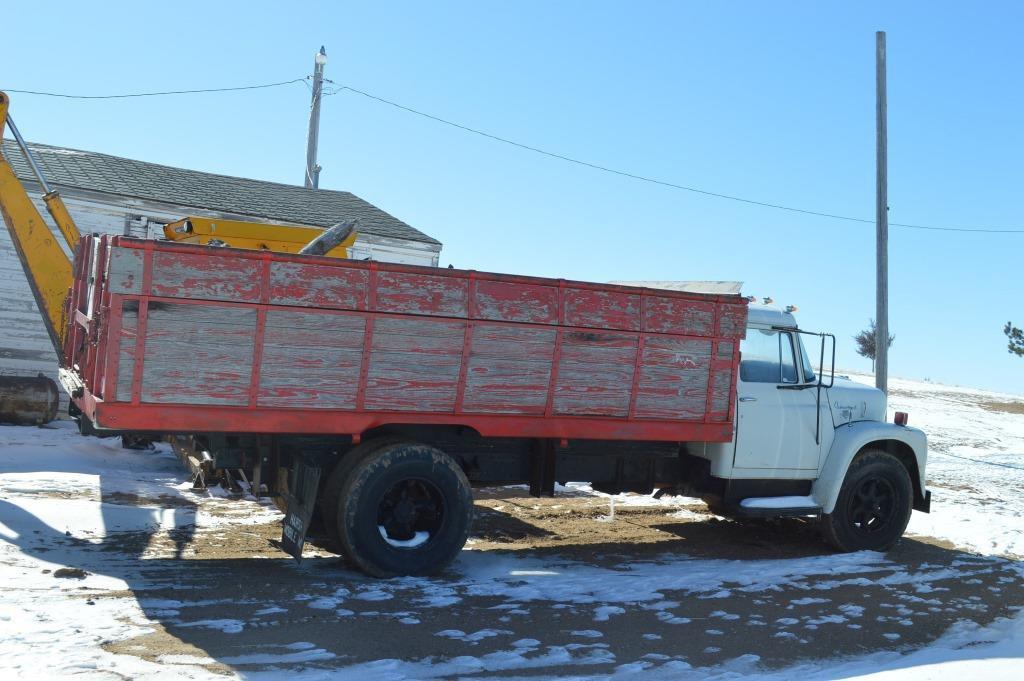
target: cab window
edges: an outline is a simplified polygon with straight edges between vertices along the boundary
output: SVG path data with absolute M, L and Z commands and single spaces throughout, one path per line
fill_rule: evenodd
M 774 330 L 748 329 L 746 337 L 741 343 L 741 354 L 740 379 L 745 382 L 766 383 L 797 383 L 799 379 L 797 369 L 794 344 L 791 334 Z
M 803 367 L 803 378 L 805 383 L 811 383 L 817 380 L 815 373 L 808 354 L 801 338 L 799 340 L 799 348 L 801 355 Z

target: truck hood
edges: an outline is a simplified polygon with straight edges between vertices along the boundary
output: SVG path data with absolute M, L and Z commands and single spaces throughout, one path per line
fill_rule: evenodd
M 830 409 L 835 427 L 857 421 L 876 421 L 881 422 L 885 420 L 887 403 L 885 394 L 876 388 L 855 382 L 847 378 L 836 376 L 834 386 L 827 390 Z

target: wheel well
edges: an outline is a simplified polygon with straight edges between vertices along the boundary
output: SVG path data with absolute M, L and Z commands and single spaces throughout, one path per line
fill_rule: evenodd
M 916 457 L 911 447 L 905 443 L 897 440 L 881 440 L 871 442 L 862 447 L 857 456 L 870 449 L 876 449 L 881 450 L 897 458 L 907 470 L 912 482 L 915 507 L 924 502 L 919 468 Z

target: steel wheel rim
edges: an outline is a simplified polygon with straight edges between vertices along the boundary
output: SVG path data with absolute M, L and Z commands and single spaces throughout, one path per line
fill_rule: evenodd
M 885 532 L 891 525 L 897 513 L 897 503 L 898 495 L 895 487 L 891 481 L 881 476 L 869 476 L 859 482 L 850 495 L 847 510 L 853 530 L 864 536 L 872 536 Z
M 408 550 L 418 548 L 436 538 L 446 518 L 444 498 L 439 488 L 429 480 L 417 478 L 410 478 L 396 482 L 385 491 L 378 504 L 377 524 L 384 541 L 396 548 Z M 409 542 L 415 542 L 424 532 L 428 534 L 426 540 L 409 546 Z

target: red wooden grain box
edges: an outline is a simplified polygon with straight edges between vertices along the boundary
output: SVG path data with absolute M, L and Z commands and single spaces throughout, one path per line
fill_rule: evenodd
M 104 236 L 83 238 L 76 258 L 74 287 L 69 302 L 65 363 L 71 370 L 76 403 L 98 427 L 129 431 L 359 434 L 383 424 L 459 424 L 486 436 L 683 441 L 727 441 L 731 438 L 740 340 L 745 333 L 746 301 L 739 296 L 705 295 L 570 281 L 208 247 Z

